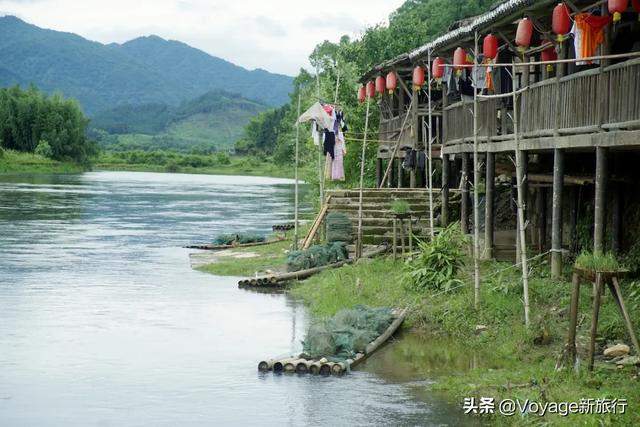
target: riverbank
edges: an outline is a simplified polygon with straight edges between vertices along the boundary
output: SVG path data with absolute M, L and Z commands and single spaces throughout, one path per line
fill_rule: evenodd
M 0 149 L 0 173 L 78 173 L 87 170 L 81 165 L 70 162 L 63 162 L 57 161 L 38 155 L 31 153 L 19 152 L 11 150 Z
M 446 293 L 433 291 L 418 292 L 407 289 L 402 283 L 404 263 L 385 258 L 361 262 L 335 270 L 329 270 L 291 287 L 290 293 L 305 302 L 315 317 L 333 316 L 338 310 L 357 305 L 407 307 L 411 310 L 404 329 L 421 334 L 427 332 L 448 337 L 459 342 L 461 348 L 471 348 L 484 359 L 491 358 L 491 363 L 483 363 L 463 375 L 447 373 L 438 376 L 432 389 L 446 394 L 452 402 L 460 405 L 464 397 L 492 397 L 498 399 L 528 399 L 539 402 L 578 402 L 582 399 L 627 399 L 629 406 L 625 414 L 611 415 L 575 415 L 564 417 L 548 414 L 541 418 L 536 415 L 509 418 L 492 415 L 490 420 L 499 424 L 534 424 L 547 421 L 557 425 L 574 425 L 578 423 L 589 425 L 638 425 L 640 421 L 637 405 L 640 400 L 640 382 L 637 368 L 629 367 L 618 369 L 615 365 L 599 361 L 592 375 L 582 367 L 578 373 L 555 370 L 556 359 L 564 345 L 568 328 L 567 310 L 570 296 L 570 283 L 550 281 L 548 266 L 542 262 L 535 264 L 530 278 L 532 325 L 528 330 L 523 323 L 522 293 L 518 271 L 507 264 L 492 261 L 482 263 L 481 309 L 473 310 L 473 284 L 470 260 L 466 260 L 466 269 L 459 275 L 465 285 Z M 607 343 L 628 342 L 623 325 L 612 298 L 606 296 L 600 315 L 599 334 L 602 340 L 599 347 Z M 582 315 L 578 336 L 581 359 L 585 361 L 590 322 L 590 287 L 583 286 L 580 311 Z M 233 260 L 234 273 L 251 274 L 252 265 L 259 265 L 259 260 Z M 224 274 L 225 266 L 201 268 L 206 271 Z M 637 307 L 638 298 L 626 300 L 631 307 Z M 636 326 L 638 319 L 638 308 L 631 308 Z
M 165 158 L 161 157 L 159 162 L 154 162 L 152 157 L 141 157 L 139 162 L 135 156 L 129 157 L 118 155 L 123 153 L 103 153 L 95 161 L 93 169 L 101 171 L 161 172 L 195 174 L 252 176 L 265 176 L 277 178 L 294 178 L 293 168 L 276 164 L 268 160 L 263 160 L 251 157 L 231 156 L 225 156 L 221 159 L 203 155 L 188 155 L 173 153 L 168 153 L 177 156 L 174 160 L 164 162 Z

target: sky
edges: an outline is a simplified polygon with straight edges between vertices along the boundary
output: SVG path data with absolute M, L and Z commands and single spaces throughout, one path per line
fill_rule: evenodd
M 341 35 L 358 36 L 365 27 L 387 21 L 388 15 L 402 4 L 405 0 L 322 0 L 318 2 L 303 0 L 64 0 L 0 0 L 0 15 L 11 14 L 40 27 L 75 33 L 88 39 L 105 43 L 121 43 L 137 37 L 154 34 L 167 39 L 178 40 L 249 69 L 262 68 L 272 72 L 295 75 L 301 67 L 309 67 L 308 57 L 316 44 L 325 40 L 338 41 Z

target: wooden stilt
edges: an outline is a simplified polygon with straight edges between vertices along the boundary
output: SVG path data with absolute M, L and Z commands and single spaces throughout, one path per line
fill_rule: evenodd
M 449 222 L 449 191 L 450 173 L 450 169 L 451 163 L 448 155 L 443 155 L 442 162 L 442 191 L 441 196 L 442 200 L 441 213 L 441 226 L 444 227 L 448 226 Z
M 480 288 L 481 286 L 479 260 L 480 256 L 480 228 L 479 197 L 480 175 L 479 146 L 479 108 L 478 91 L 474 88 L 473 117 L 473 175 L 474 179 L 473 196 L 473 227 L 474 285 L 474 305 L 477 310 L 480 306 Z M 479 52 L 478 48 L 479 36 L 477 30 L 474 35 L 475 43 L 475 52 Z M 478 54 L 474 55 L 474 62 L 477 67 L 478 64 Z
M 595 189 L 594 229 L 594 254 L 602 254 L 604 250 L 605 213 L 607 176 L 607 165 L 608 155 L 607 148 L 601 147 L 596 147 L 596 166 Z
M 468 222 L 469 212 L 469 154 L 464 152 L 461 156 L 462 160 L 461 181 L 461 229 L 464 234 L 468 234 L 469 232 Z
M 381 158 L 377 158 L 376 161 L 376 186 L 379 188 L 381 184 L 382 176 L 382 164 L 383 160 Z
M 594 289 L 592 319 L 590 335 L 591 337 L 590 342 L 588 367 L 589 371 L 593 371 L 595 353 L 596 343 L 597 327 L 603 286 L 601 273 L 596 273 L 596 281 Z
M 560 279 L 562 272 L 562 204 L 564 181 L 564 152 L 559 149 L 554 149 L 554 156 L 553 185 L 552 214 L 552 235 L 551 274 L 553 279 Z
M 397 234 L 398 236 L 397 229 L 397 220 L 395 217 L 393 220 L 393 260 L 397 259 Z
M 485 250 L 484 257 L 487 259 L 493 259 L 494 241 L 494 200 L 495 178 L 495 153 L 487 153 L 486 158 L 486 181 L 485 185 L 486 189 L 485 198 Z
M 570 196 L 570 211 L 569 232 L 570 250 L 572 254 L 575 254 L 577 246 L 576 239 L 577 241 L 577 226 L 579 206 L 579 193 L 580 191 L 578 187 L 571 187 Z
M 631 319 L 627 311 L 617 277 L 613 276 L 611 280 L 610 288 L 616 302 L 623 318 L 626 327 L 637 355 L 640 355 L 640 345 L 637 337 L 635 333 Z
M 622 203 L 622 197 L 621 184 L 616 184 L 613 190 L 612 217 L 612 225 L 611 236 L 612 234 L 611 247 L 612 251 L 617 254 L 620 250 L 621 221 Z
M 536 203 L 538 215 L 538 237 L 537 235 L 538 251 L 539 253 L 543 253 L 546 248 L 547 222 L 547 189 L 544 187 L 539 187 L 536 193 Z
M 402 164 L 403 162 L 401 158 L 397 158 L 397 188 L 403 188 L 404 170 Z
M 572 364 L 575 364 L 577 355 L 576 344 L 576 334 L 578 314 L 580 290 L 580 278 L 578 274 L 574 272 L 572 280 L 572 289 L 569 318 L 569 328 L 567 345 L 569 358 Z

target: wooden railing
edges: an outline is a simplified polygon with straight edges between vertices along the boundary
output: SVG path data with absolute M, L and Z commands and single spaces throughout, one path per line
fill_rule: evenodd
M 523 138 L 529 138 L 558 135 L 588 133 L 619 129 L 640 127 L 640 79 L 640 59 L 634 59 L 602 69 L 598 68 L 587 70 L 557 79 L 549 79 L 532 85 L 521 95 L 519 116 L 520 130 Z M 446 145 L 473 141 L 473 117 L 471 113 L 474 104 L 468 102 L 459 102 L 444 109 L 445 123 L 444 136 Z M 509 130 L 499 130 L 498 119 L 501 100 L 490 99 L 479 102 L 479 131 L 480 141 L 504 140 L 509 138 L 511 131 L 508 123 Z

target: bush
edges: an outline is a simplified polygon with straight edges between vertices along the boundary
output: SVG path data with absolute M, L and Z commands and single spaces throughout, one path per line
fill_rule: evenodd
M 612 253 L 600 254 L 595 254 L 587 252 L 582 252 L 577 258 L 575 263 L 576 267 L 591 271 L 609 272 L 621 270 L 623 267 Z
M 229 155 L 225 152 L 220 152 L 216 154 L 216 162 L 221 165 L 229 165 L 231 162 Z
M 49 144 L 46 140 L 40 140 L 34 151 L 35 154 L 48 158 L 52 158 L 53 154 L 53 150 Z
M 178 164 L 175 160 L 172 160 L 168 161 L 165 167 L 166 172 L 173 173 L 174 173 L 178 172 L 180 168 Z
M 397 199 L 392 202 L 390 207 L 393 213 L 397 215 L 404 215 L 409 213 L 410 211 L 410 207 L 409 203 L 405 200 L 404 200 Z
M 453 224 L 443 230 L 430 241 L 419 241 L 418 246 L 421 254 L 414 260 L 409 260 L 405 265 L 404 284 L 413 290 L 422 291 L 429 289 L 446 291 L 463 283 L 457 276 L 460 269 L 464 264 L 464 247 L 467 242 L 465 237 L 460 230 L 459 224 Z

